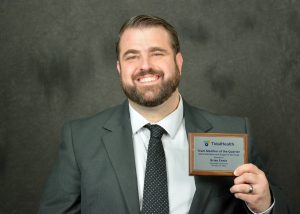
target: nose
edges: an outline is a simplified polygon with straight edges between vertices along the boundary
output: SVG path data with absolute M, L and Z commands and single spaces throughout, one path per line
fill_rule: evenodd
M 142 57 L 141 61 L 140 70 L 149 70 L 151 68 L 151 64 L 150 60 L 148 56 L 143 56 L 145 57 Z

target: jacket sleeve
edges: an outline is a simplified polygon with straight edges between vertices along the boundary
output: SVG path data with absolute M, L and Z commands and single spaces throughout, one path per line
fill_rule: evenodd
M 40 214 L 57 214 L 66 213 L 71 214 L 76 213 L 80 213 L 80 171 L 76 161 L 76 158 L 73 147 L 72 131 L 70 123 L 66 123 L 63 128 L 62 141 L 59 149 L 58 158 L 56 162 L 48 180 L 46 186 L 40 205 L 38 212 Z
M 256 151 L 253 145 L 253 137 L 251 133 L 251 130 L 248 119 L 246 117 L 246 133 L 248 133 L 249 137 L 249 162 L 254 164 L 259 168 L 265 173 L 269 183 L 272 196 L 272 200 L 276 200 L 273 208 L 271 212 L 273 214 L 287 214 L 291 213 L 291 212 L 287 203 L 287 201 L 284 195 L 280 189 L 274 183 L 268 169 L 266 167 L 262 160 Z M 248 211 L 249 213 L 250 214 L 252 212 Z

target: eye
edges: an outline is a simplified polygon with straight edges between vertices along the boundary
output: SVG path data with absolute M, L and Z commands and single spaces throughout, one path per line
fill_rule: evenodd
M 152 54 L 155 56 L 162 56 L 163 54 L 163 52 L 157 51 L 156 51 Z
M 137 55 L 127 55 L 125 58 L 125 60 L 132 60 L 137 58 Z

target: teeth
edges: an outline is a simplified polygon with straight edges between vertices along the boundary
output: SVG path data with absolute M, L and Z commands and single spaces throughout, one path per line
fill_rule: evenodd
M 155 76 L 151 77 L 145 77 L 140 79 L 139 81 L 142 83 L 150 82 L 153 81 L 157 80 L 157 77 Z

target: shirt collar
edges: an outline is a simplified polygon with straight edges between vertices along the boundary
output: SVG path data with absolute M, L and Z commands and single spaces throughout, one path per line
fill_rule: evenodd
M 175 136 L 182 122 L 183 118 L 183 102 L 181 97 L 180 95 L 180 100 L 178 106 L 175 110 L 160 121 L 154 124 L 157 124 L 164 128 L 170 136 L 172 138 Z M 147 124 L 150 123 L 149 121 L 140 114 L 129 104 L 129 109 L 132 131 L 135 134 L 137 132 Z

